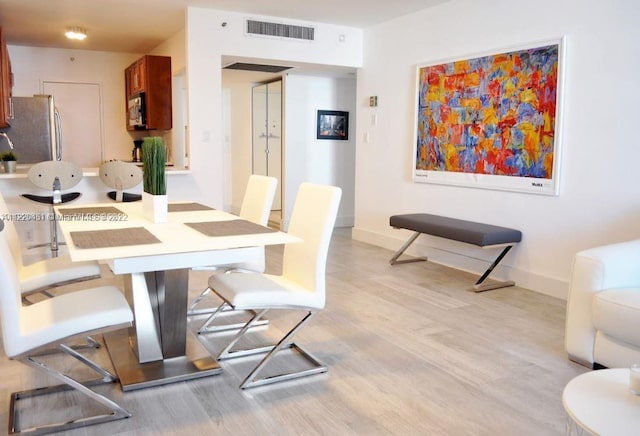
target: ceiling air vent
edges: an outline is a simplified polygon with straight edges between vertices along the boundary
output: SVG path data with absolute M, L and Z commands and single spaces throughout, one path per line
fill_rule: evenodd
M 247 63 L 236 62 L 225 66 L 224 65 L 223 69 L 228 69 L 248 71 L 253 71 L 271 73 L 277 73 L 293 68 L 288 66 L 268 65 L 261 64 Z
M 314 41 L 314 27 L 310 27 L 294 25 L 279 23 L 260 21 L 248 19 L 246 28 L 247 34 L 254 35 L 266 36 L 284 38 L 290 38 L 310 41 Z

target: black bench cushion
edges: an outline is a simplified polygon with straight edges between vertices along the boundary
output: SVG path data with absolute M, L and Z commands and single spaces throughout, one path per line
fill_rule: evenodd
M 447 217 L 421 213 L 396 215 L 390 217 L 390 225 L 396 228 L 400 228 L 467 243 L 483 247 L 484 246 L 511 243 L 516 243 L 521 241 L 522 235 L 519 230 Z

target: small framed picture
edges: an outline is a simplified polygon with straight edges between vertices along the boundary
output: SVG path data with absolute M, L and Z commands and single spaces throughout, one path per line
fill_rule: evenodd
M 318 110 L 317 113 L 317 139 L 340 140 L 348 140 L 349 125 L 348 127 L 349 119 L 349 113 L 344 111 Z

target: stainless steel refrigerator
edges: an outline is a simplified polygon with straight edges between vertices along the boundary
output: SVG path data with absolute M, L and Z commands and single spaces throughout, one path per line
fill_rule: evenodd
M 3 129 L 14 144 L 13 152 L 17 155 L 18 163 L 22 164 L 35 163 L 55 159 L 61 159 L 61 136 L 59 117 L 55 108 L 53 97 L 49 95 L 36 95 L 32 97 L 13 97 L 13 117 L 10 121 L 10 127 Z M 10 147 L 5 139 L 0 137 L 0 152 L 9 151 Z

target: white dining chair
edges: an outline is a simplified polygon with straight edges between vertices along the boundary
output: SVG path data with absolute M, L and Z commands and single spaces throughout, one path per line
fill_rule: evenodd
M 117 202 L 125 202 L 140 201 L 143 195 L 124 192 L 124 190 L 133 188 L 141 184 L 143 179 L 143 173 L 142 169 L 133 163 L 121 161 L 109 161 L 103 163 L 99 169 L 99 176 L 102 182 L 107 186 L 116 190 L 107 192 L 107 197 Z
M 267 226 L 277 186 L 277 178 L 259 175 L 251 175 L 248 182 L 239 215 L 242 218 L 260 225 Z M 265 251 L 264 247 L 252 247 L 251 258 L 244 262 L 217 266 L 212 269 L 225 273 L 234 272 L 265 272 Z M 196 309 L 206 296 L 211 295 L 211 290 L 208 286 L 194 301 L 188 310 L 188 316 L 212 314 L 215 308 Z M 207 321 L 200 326 L 198 333 L 200 334 L 237 329 L 244 325 L 244 323 L 235 323 L 220 325 L 211 325 Z M 262 320 L 259 324 L 264 325 L 268 321 Z
M 30 304 L 26 297 L 39 293 L 49 297 L 54 296 L 49 292 L 53 288 L 89 280 L 101 278 L 101 269 L 99 263 L 95 261 L 89 261 L 73 262 L 70 257 L 66 255 L 40 260 L 27 265 L 23 264 L 23 251 L 19 236 L 13 220 L 9 219 L 5 222 L 3 231 L 17 267 L 23 303 Z M 12 215 L 1 193 L 0 194 L 0 216 L 8 217 Z
M 117 381 L 115 376 L 64 343 L 76 337 L 98 332 L 103 332 L 130 326 L 133 320 L 133 314 L 122 292 L 116 287 L 108 286 L 86 289 L 57 296 L 26 306 L 22 305 L 18 271 L 9 247 L 5 232 L 0 231 L 0 316 L 4 349 L 8 358 L 19 361 L 37 370 L 42 371 L 60 381 L 62 385 L 34 389 L 11 394 L 9 420 L 9 434 L 44 434 L 130 417 L 130 413 L 108 398 L 92 390 L 89 386 Z M 24 429 L 18 428 L 20 419 L 16 402 L 28 398 L 65 390 L 71 388 L 107 408 L 110 412 L 69 419 L 56 423 Z M 37 356 L 52 347 L 73 357 L 99 374 L 100 379 L 89 381 L 80 381 L 46 364 Z M 76 410 L 78 405 L 69 405 L 69 410 Z M 36 412 L 39 407 L 30 407 L 29 412 Z M 56 402 L 61 407 L 67 402 Z
M 81 181 L 83 176 L 82 169 L 72 162 L 52 160 L 38 163 L 32 166 L 29 170 L 27 175 L 30 182 L 42 190 L 48 191 L 52 195 L 26 194 L 22 194 L 22 197 L 34 202 L 48 205 L 50 221 L 50 242 L 32 246 L 31 248 L 43 246 L 49 246 L 52 257 L 58 257 L 59 245 L 65 244 L 58 241 L 57 224 L 57 217 L 54 208 L 55 205 L 67 203 L 75 200 L 82 195 L 80 192 L 62 192 L 74 187 Z
M 212 320 L 227 306 L 235 310 L 252 310 L 256 313 L 217 356 L 218 360 L 223 360 L 267 352 L 265 356 L 239 386 L 243 389 L 319 373 L 326 372 L 327 367 L 299 346 L 289 341 L 325 304 L 325 272 L 328 249 L 338 210 L 341 194 L 340 188 L 307 183 L 302 183 L 295 201 L 288 232 L 304 241 L 285 245 L 283 257 L 282 275 L 256 273 L 211 275 L 208 282 L 210 289 L 224 301 L 211 316 Z M 248 332 L 250 328 L 270 310 L 300 310 L 305 312 L 304 318 L 283 337 L 276 345 L 242 350 L 233 349 L 239 340 Z M 313 367 L 305 370 L 285 373 L 265 378 L 259 378 L 260 372 L 279 351 L 288 347 L 298 352 L 310 362 Z

